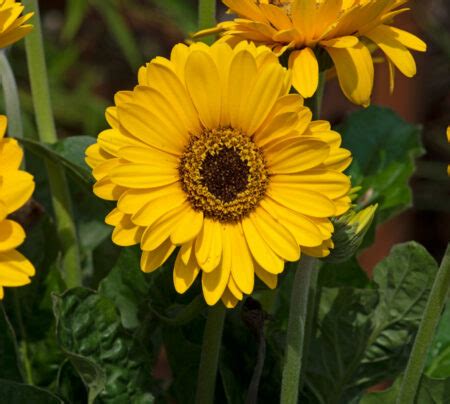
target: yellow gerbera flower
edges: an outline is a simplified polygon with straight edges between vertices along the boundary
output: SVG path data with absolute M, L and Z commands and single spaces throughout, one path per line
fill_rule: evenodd
M 179 245 L 173 272 L 173 279 L 176 290 L 184 294 L 200 273 L 204 297 L 208 305 L 214 305 L 221 297 L 226 307 L 233 307 L 243 296 L 253 292 L 255 275 L 271 288 L 275 288 L 278 274 L 284 270 L 284 262 L 298 260 L 302 251 L 308 254 L 322 256 L 328 254 L 333 226 L 328 218 L 345 213 L 350 204 L 350 180 L 342 172 L 351 162 L 350 153 L 340 147 L 341 139 L 339 134 L 330 130 L 330 125 L 323 121 L 311 122 L 312 113 L 304 106 L 300 95 L 289 95 L 290 75 L 269 48 L 242 42 L 233 49 L 228 44 L 216 44 L 211 47 L 198 43 L 189 47 L 181 44 L 174 47 L 170 60 L 158 57 L 140 69 L 135 90 L 116 93 L 115 106 L 108 109 L 106 116 L 111 128 L 101 133 L 96 144 L 87 149 L 87 160 L 97 181 L 94 187 L 95 194 L 104 199 L 117 201 L 117 207 L 106 217 L 106 222 L 114 227 L 113 240 L 117 245 L 127 246 L 140 243 L 142 251 L 141 270 L 151 272 L 160 267 Z
M 32 30 L 32 25 L 26 23 L 34 14 L 30 13 L 20 16 L 25 8 L 21 3 L 14 0 L 0 0 L 0 48 L 4 48 L 16 42 L 21 39 Z
M 242 40 L 249 40 L 269 46 L 279 57 L 289 51 L 289 67 L 293 72 L 293 85 L 297 91 L 305 97 L 311 97 L 317 90 L 319 79 L 319 65 L 318 58 L 322 58 L 325 51 L 332 58 L 343 93 L 353 102 L 365 106 L 369 105 L 373 86 L 374 70 L 370 48 L 376 46 L 386 55 L 391 75 L 391 91 L 394 83 L 394 65 L 406 76 L 413 77 L 416 73 L 415 61 L 409 50 L 426 51 L 426 44 L 414 35 L 391 25 L 395 16 L 410 9 L 400 7 L 409 0 L 222 0 L 239 17 L 234 20 L 221 23 L 215 28 L 199 32 L 197 36 L 220 32 L 222 37 L 219 41 L 234 45 Z
M 22 244 L 25 238 L 25 233 L 22 227 L 14 221 L 7 218 L 8 215 L 14 212 L 24 205 L 30 198 L 34 190 L 34 181 L 31 175 L 19 169 L 23 157 L 23 153 L 16 140 L 12 139 L 4 138 L 8 119 L 4 116 L 0 116 L 0 301 L 4 295 L 3 287 L 16 287 L 25 285 L 30 283 L 30 279 L 35 273 L 34 267 L 16 248 Z

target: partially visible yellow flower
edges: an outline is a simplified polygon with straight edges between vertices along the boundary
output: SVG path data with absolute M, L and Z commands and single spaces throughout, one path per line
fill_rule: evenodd
M 447 139 L 450 144 L 450 126 L 448 126 L 447 131 Z M 450 166 L 449 164 L 447 171 L 449 176 L 450 176 Z
M 16 211 L 24 205 L 30 198 L 34 190 L 34 181 L 32 176 L 28 173 L 20 170 L 20 165 L 24 154 L 15 139 L 4 138 L 7 124 L 7 118 L 1 115 L 0 118 L 0 300 L 4 295 L 4 287 L 16 287 L 25 285 L 31 282 L 29 278 L 35 274 L 35 270 L 32 264 L 20 253 L 15 249 L 22 244 L 25 239 L 25 233 L 23 229 L 19 224 L 12 220 L 8 219 L 8 215 Z
M 14 0 L 0 0 L 0 48 L 5 48 L 21 39 L 32 30 L 32 24 L 25 24 L 33 15 L 33 13 L 29 13 L 22 16 L 21 15 L 25 7 L 21 3 Z
M 139 84 L 134 90 L 117 93 L 114 107 L 108 109 L 106 116 L 111 128 L 99 134 L 98 143 L 87 149 L 87 160 L 97 181 L 93 192 L 103 199 L 117 201 L 117 207 L 106 217 L 106 222 L 115 227 L 112 240 L 123 247 L 139 243 L 142 250 L 141 270 L 150 273 L 161 266 L 179 246 L 173 273 L 174 288 L 180 293 L 186 292 L 200 274 L 204 298 L 210 306 L 221 300 L 228 307 L 232 307 L 247 294 L 252 294 L 256 275 L 270 288 L 276 288 L 278 274 L 283 273 L 285 261 L 297 261 L 301 254 L 328 255 L 333 227 L 329 217 L 344 214 L 352 203 L 347 195 L 350 188 L 349 178 L 342 173 L 351 161 L 350 153 L 340 147 L 341 137 L 324 121 L 311 121 L 312 115 L 300 95 L 290 94 L 290 75 L 268 48 L 242 42 L 233 49 L 226 44 L 216 44 L 211 47 L 198 43 L 188 47 L 181 44 L 174 47 L 170 60 L 158 57 L 139 70 Z
M 386 56 L 391 76 L 391 91 L 394 84 L 394 66 L 409 78 L 416 74 L 416 63 L 409 49 L 424 52 L 427 45 L 414 35 L 392 26 L 394 17 L 408 10 L 408 8 L 400 8 L 408 0 L 223 0 L 233 13 L 237 14 L 239 18 L 221 23 L 215 28 L 199 32 L 197 36 L 220 32 L 222 36 L 219 41 L 234 45 L 242 40 L 250 40 L 268 46 L 279 56 L 289 51 L 289 67 L 293 72 L 293 85 L 298 92 L 305 97 L 311 97 L 317 90 L 319 79 L 319 67 L 318 56 L 323 56 L 324 51 L 330 56 L 335 66 L 340 84 L 344 93 L 352 102 L 365 106 L 369 105 L 373 86 L 374 71 L 371 48 L 378 47 Z

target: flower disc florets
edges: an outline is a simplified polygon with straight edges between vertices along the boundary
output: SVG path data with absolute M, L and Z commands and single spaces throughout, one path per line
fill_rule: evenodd
M 179 169 L 183 189 L 188 196 L 188 200 L 195 210 L 203 212 L 206 217 L 227 223 L 237 222 L 255 209 L 265 194 L 269 179 L 269 175 L 262 152 L 250 138 L 239 130 L 228 128 L 206 130 L 197 136 L 192 136 L 181 159 Z

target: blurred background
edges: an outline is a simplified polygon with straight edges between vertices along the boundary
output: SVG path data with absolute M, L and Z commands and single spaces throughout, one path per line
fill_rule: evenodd
M 116 91 L 130 89 L 135 85 L 138 66 L 158 55 L 169 57 L 171 47 L 178 42 L 183 42 L 196 28 L 197 0 L 40 0 L 53 104 L 59 136 L 63 137 L 79 135 L 95 136 L 106 127 L 103 110 L 112 103 Z M 418 162 L 412 184 L 414 196 L 414 207 L 378 228 L 375 242 L 359 259 L 369 272 L 380 259 L 387 255 L 393 244 L 413 239 L 422 243 L 439 261 L 450 238 L 450 182 L 445 169 L 450 160 L 450 149 L 445 136 L 446 127 L 450 124 L 450 2 L 446 0 L 422 0 L 409 3 L 412 11 L 398 17 L 396 25 L 420 36 L 428 43 L 429 49 L 426 54 L 415 53 L 419 73 L 412 81 L 397 73 L 395 93 L 389 95 L 387 65 L 377 65 L 373 103 L 388 106 L 406 120 L 423 127 L 423 144 L 426 152 Z M 31 134 L 35 133 L 32 115 L 32 103 L 26 71 L 24 45 L 22 41 L 9 52 L 19 85 L 26 130 Z M 323 117 L 338 125 L 351 111 L 359 109 L 345 100 L 335 80 L 328 83 Z M 224 6 L 218 1 L 218 20 L 227 18 Z

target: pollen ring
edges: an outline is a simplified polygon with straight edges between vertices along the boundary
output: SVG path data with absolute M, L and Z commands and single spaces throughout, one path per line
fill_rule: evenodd
M 228 128 L 220 128 L 212 130 L 205 129 L 202 133 L 192 136 L 180 160 L 179 169 L 182 187 L 186 193 L 189 201 L 194 210 L 203 212 L 206 217 L 226 223 L 238 222 L 252 212 L 259 204 L 265 195 L 269 181 L 269 174 L 263 154 L 250 137 L 238 129 Z

